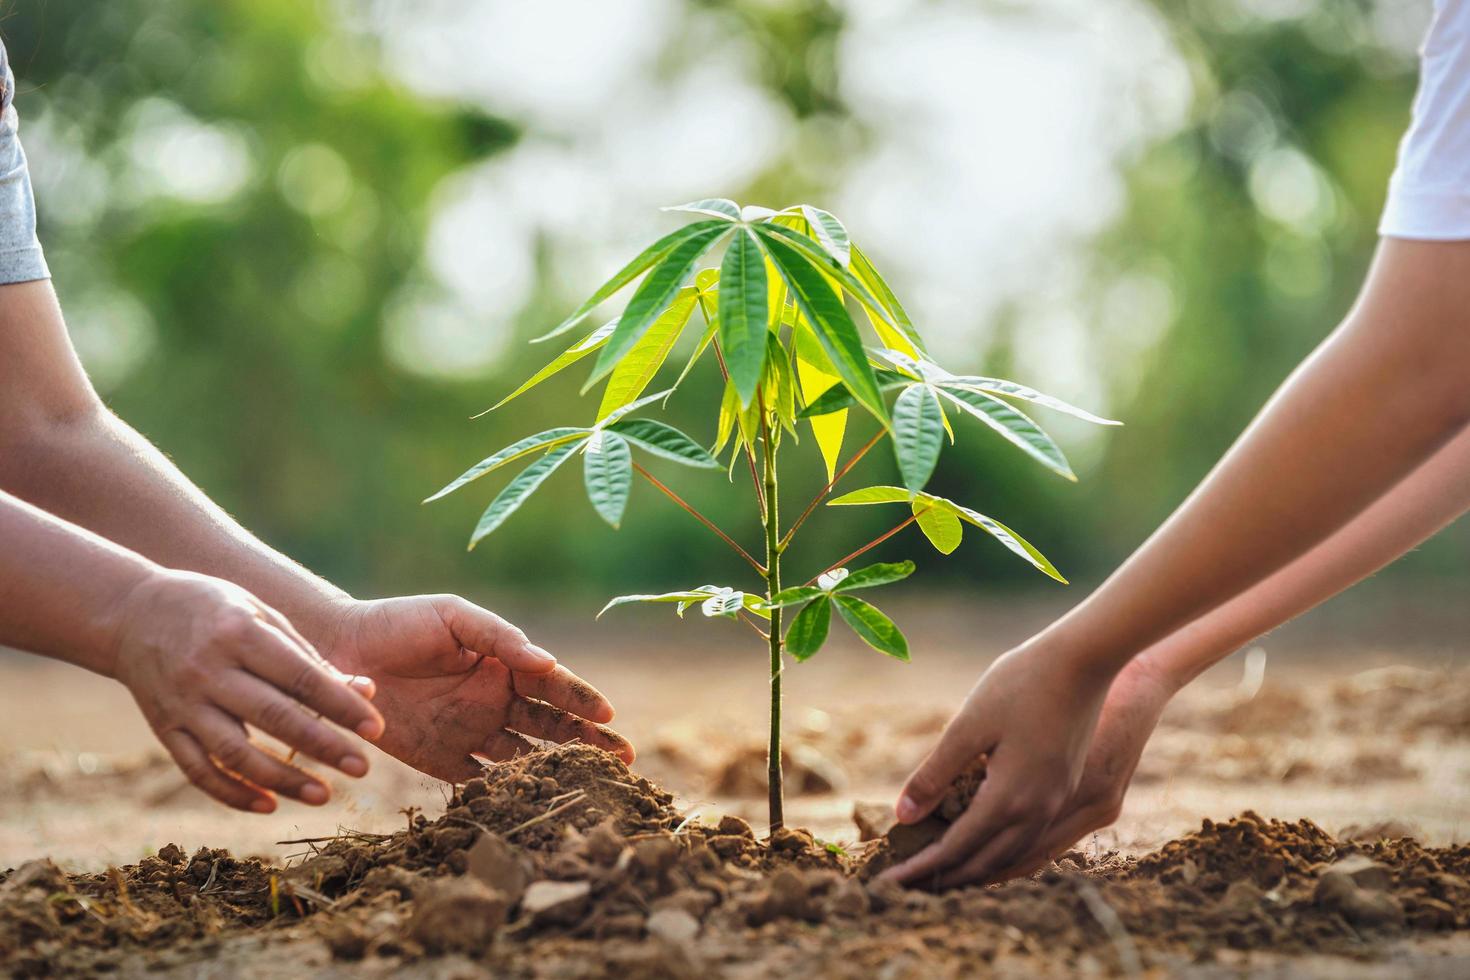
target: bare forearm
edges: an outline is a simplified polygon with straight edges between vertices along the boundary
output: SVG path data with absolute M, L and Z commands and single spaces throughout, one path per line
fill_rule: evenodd
M 1433 455 L 1470 421 L 1470 255 L 1470 243 L 1388 242 L 1384 245 L 1359 305 L 1340 329 L 1287 382 L 1218 467 L 1158 532 L 1091 597 L 1030 643 L 1085 671 L 1111 673 L 1138 652 L 1244 591 L 1317 545 Z
M 1142 656 L 1175 687 L 1183 686 L 1211 665 L 1262 634 L 1277 627 L 1376 572 L 1447 525 L 1470 508 L 1470 429 L 1465 429 L 1425 463 L 1331 537 L 1242 594 L 1197 619 L 1146 650 Z
M 120 616 L 127 595 L 160 569 L 144 558 L 0 491 L 0 645 L 10 646 L 73 663 L 112 677 Z
M 346 594 L 257 540 L 199 490 L 172 463 L 136 431 L 98 405 L 98 410 L 31 430 L 26 445 L 13 449 L 0 464 L 0 486 L 44 509 L 149 558 L 163 566 L 197 572 L 232 581 L 281 611 L 309 638 L 315 640 L 325 629 Z

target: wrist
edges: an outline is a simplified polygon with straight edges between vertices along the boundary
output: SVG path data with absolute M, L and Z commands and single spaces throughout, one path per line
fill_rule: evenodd
M 85 665 L 92 670 L 109 678 L 119 679 L 121 671 L 121 658 L 127 645 L 127 638 L 138 622 L 141 608 L 149 604 L 151 598 L 173 573 L 168 569 L 149 563 L 138 568 L 128 581 L 122 583 L 120 591 L 105 609 L 100 618 L 99 626 L 102 639 L 97 648 L 99 652 L 96 660 Z

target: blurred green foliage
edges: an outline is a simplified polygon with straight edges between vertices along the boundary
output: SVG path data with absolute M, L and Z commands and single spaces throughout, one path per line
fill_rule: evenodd
M 534 299 L 512 324 L 485 324 L 515 336 L 487 376 L 457 382 L 402 370 L 384 350 L 384 319 L 398 296 L 419 282 L 431 194 L 442 179 L 517 145 L 521 126 L 457 103 L 418 98 L 380 69 L 372 40 L 337 23 L 330 6 L 291 0 L 74 0 L 7 5 L 1 28 L 18 80 L 18 105 L 37 180 L 43 237 L 63 302 L 110 403 L 255 532 L 313 568 L 362 593 L 446 588 L 552 590 L 595 594 L 709 581 L 738 583 L 743 570 L 698 538 L 702 531 L 660 500 L 634 508 L 620 533 L 605 530 L 571 477 L 553 482 L 493 544 L 466 556 L 463 534 L 494 490 L 421 509 L 417 501 L 491 449 L 564 419 L 581 377 L 565 377 L 502 413 L 467 421 L 556 352 L 519 343 L 557 322 L 602 270 L 544 270 Z M 1374 225 L 1414 85 L 1413 61 L 1386 55 L 1368 34 L 1368 4 L 1324 3 L 1308 16 L 1271 20 L 1223 19 L 1214 3 L 1156 2 L 1195 79 L 1197 97 L 1186 127 L 1129 157 L 1123 215 L 1089 254 L 1088 318 L 1130 276 L 1165 285 L 1173 305 L 1165 331 L 1136 346 L 1124 335 L 1097 373 L 1116 382 L 1119 400 L 1105 408 L 1129 424 L 1111 433 L 1077 487 L 1050 477 L 999 441 L 973 433 L 943 460 L 930 489 L 975 503 L 1030 537 L 1073 581 L 1107 573 L 1191 489 L 1290 369 L 1347 309 L 1374 245 Z M 717 11 L 759 51 L 758 77 L 794 118 L 842 116 L 839 4 L 689 1 L 690 7 Z M 139 138 L 183 118 L 247 163 L 231 192 L 174 194 L 139 179 L 156 147 Z M 1035 584 L 996 548 L 975 543 L 921 573 L 973 582 Z M 823 197 L 808 170 L 775 166 L 744 188 L 709 187 L 707 192 L 776 205 Z M 724 524 L 754 534 L 756 520 L 715 476 L 674 474 L 677 487 Z M 149 340 L 111 379 L 106 346 L 87 342 L 94 333 L 127 347 L 126 309 L 143 310 Z M 1464 532 L 1415 560 L 1415 570 L 1468 575 Z M 887 526 L 882 515 L 824 512 L 811 523 L 853 541 Z M 984 367 L 1009 376 L 1009 341 L 1027 324 L 1003 315 Z M 674 401 L 667 419 L 698 437 L 708 407 Z M 851 483 L 891 482 L 892 460 L 872 460 Z M 717 400 L 717 380 L 706 363 L 684 389 Z M 812 458 L 808 486 L 791 488 L 791 507 L 822 482 L 814 446 L 803 446 Z M 919 545 L 901 540 L 880 557 L 902 556 Z

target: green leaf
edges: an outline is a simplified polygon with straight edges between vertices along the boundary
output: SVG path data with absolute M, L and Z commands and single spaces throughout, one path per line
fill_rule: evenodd
M 768 237 L 763 242 L 802 313 L 813 327 L 823 348 L 843 382 L 861 404 L 887 425 L 888 413 L 855 326 L 840 299 L 827 284 L 820 273 L 796 251 L 779 239 Z
M 726 616 L 734 617 L 745 605 L 746 596 L 743 592 L 725 587 L 720 589 L 701 603 L 701 612 L 705 617 Z
M 604 431 L 590 438 L 584 452 L 584 481 L 588 497 L 598 514 L 613 528 L 619 527 L 626 505 L 631 487 L 632 477 L 631 453 L 627 440 L 615 433 Z
M 603 377 L 630 351 L 683 286 L 698 261 L 732 226 L 723 220 L 697 223 L 691 227 L 705 226 L 702 230 L 678 242 L 647 275 L 625 308 L 617 326 L 600 354 L 592 375 L 584 387 L 584 391 Z
M 802 603 L 825 593 L 824 589 L 814 586 L 802 586 L 783 590 L 775 594 L 769 601 L 762 603 L 763 608 L 768 610 L 785 607 Z
M 898 502 L 907 502 L 913 498 L 913 493 L 903 488 L 888 486 L 875 486 L 851 491 L 829 501 L 827 506 L 851 506 Z
M 705 600 L 711 594 L 703 591 L 683 591 L 658 594 L 635 594 L 619 596 L 609 601 L 597 615 L 597 619 L 611 609 L 622 605 L 636 603 L 686 603 Z
M 832 258 L 844 267 L 849 267 L 851 255 L 851 244 L 847 230 L 840 220 L 829 212 L 810 205 L 801 205 L 799 209 L 801 213 L 807 220 L 811 235 Z
M 831 618 L 831 600 L 823 594 L 805 606 L 793 619 L 785 638 L 785 648 L 799 663 L 813 656 L 825 642 L 829 633 Z
M 672 392 L 680 387 L 697 362 L 714 339 L 718 325 L 717 319 L 708 319 L 706 327 L 694 349 L 670 390 Z
M 855 244 L 850 247 L 852 273 L 875 297 L 889 315 L 890 326 L 881 319 L 872 319 L 875 330 L 887 345 L 916 355 L 925 353 L 924 344 L 908 315 L 886 282 L 860 249 Z
M 916 523 L 929 541 L 942 554 L 952 554 L 963 540 L 963 526 L 958 516 L 947 508 L 937 506 L 919 497 L 912 501 L 912 510 L 916 518 Z
M 633 444 L 663 458 L 698 468 L 719 468 L 719 461 L 691 438 L 672 426 L 650 419 L 623 419 L 607 427 L 611 431 L 616 432 Z
M 768 331 L 765 335 L 768 350 L 763 380 L 763 395 L 767 410 L 775 413 L 781 424 L 787 430 L 794 431 L 796 415 L 796 390 L 789 354 L 777 333 Z
M 1121 426 L 1122 422 L 1103 418 L 1053 396 L 1048 395 L 1023 385 L 1002 379 L 970 376 L 954 377 L 951 383 L 958 386 L 1025 400 L 1072 416 L 1096 424 L 1110 426 Z
M 573 328 L 599 305 L 646 270 L 663 260 L 671 251 L 688 240 L 709 233 L 711 229 L 726 230 L 729 224 L 723 220 L 710 220 L 693 223 L 677 229 L 649 246 L 609 280 L 565 320 L 551 331 L 536 338 L 531 342 L 539 343 L 561 334 Z
M 1060 448 L 1033 420 L 1006 402 L 986 393 L 950 384 L 942 384 L 938 390 L 969 413 L 984 422 L 1009 441 L 1053 471 L 1067 479 L 1076 482 L 1076 477 Z
M 692 314 L 696 303 L 696 291 L 692 286 L 681 290 L 671 305 L 653 323 L 644 335 L 615 367 L 608 381 L 598 413 L 599 420 L 636 399 L 657 373 L 675 344 Z
M 733 201 L 721 198 L 709 198 L 674 206 L 664 207 L 660 209 L 667 212 L 689 212 L 710 215 L 720 218 L 735 221 L 740 220 L 741 214 L 740 207 Z
M 472 550 L 479 541 L 502 525 L 568 457 L 582 443 L 570 442 L 555 446 L 524 470 L 502 490 L 483 514 L 471 537 L 469 546 Z
M 869 603 L 851 595 L 834 595 L 833 599 L 842 618 L 864 642 L 880 652 L 907 663 L 910 659 L 906 639 L 893 622 L 885 615 Z
M 906 485 L 913 490 L 921 490 L 930 478 L 937 463 L 944 439 L 943 413 L 936 396 L 929 386 L 915 383 L 901 392 L 893 407 L 893 441 L 900 472 Z
M 611 412 L 607 416 L 597 423 L 597 428 L 608 428 L 626 416 L 654 402 L 664 399 L 673 392 L 671 388 L 650 395 L 646 395 Z
M 720 270 L 718 334 L 727 369 L 743 405 L 749 404 L 760 382 L 765 364 L 768 308 L 768 290 L 764 254 L 752 233 L 746 229 L 737 233 L 727 249 Z
M 960 518 L 984 529 L 1009 550 L 1018 555 L 1048 576 L 1063 584 L 1070 584 L 1044 555 L 1016 532 L 995 520 L 968 508 L 948 501 L 942 501 L 954 509 Z M 944 498 L 932 498 L 940 501 Z
M 526 437 L 500 450 L 478 463 L 440 490 L 422 502 L 427 503 L 441 498 L 470 482 L 510 462 L 543 448 L 550 448 L 578 437 L 589 435 L 590 429 L 573 427 L 559 427 Z
M 795 229 L 774 223 L 755 225 L 755 230 L 767 242 L 778 240 L 804 257 L 813 268 L 832 281 L 831 289 L 841 288 L 852 294 L 870 313 L 876 314 L 881 321 L 889 321 L 890 315 L 863 283 L 825 251 L 817 241 Z
M 804 321 L 793 327 L 791 337 L 795 355 L 796 373 L 803 404 L 814 402 L 831 389 L 846 392 L 810 325 Z M 825 465 L 828 481 L 832 480 L 841 459 L 841 452 L 846 430 L 848 412 L 845 408 L 834 412 L 809 417 L 809 424 Z
M 831 590 L 835 593 L 839 593 L 885 585 L 904 579 L 911 575 L 915 569 L 913 561 L 906 561 L 891 563 L 877 563 L 852 572 Z
M 525 392 L 601 347 L 611 335 L 619 320 L 614 318 L 579 341 L 537 372 L 528 380 L 481 415 L 499 408 Z
M 807 404 L 798 414 L 798 418 L 813 418 L 858 405 L 857 400 L 845 386 L 839 384 L 828 389 Z M 873 372 L 881 390 L 885 392 L 912 384 L 914 380 L 896 372 L 878 369 Z

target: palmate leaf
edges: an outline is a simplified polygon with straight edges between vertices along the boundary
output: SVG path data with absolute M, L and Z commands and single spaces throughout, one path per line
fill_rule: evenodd
M 822 595 L 806 605 L 793 619 L 785 637 L 785 649 L 800 663 L 817 653 L 828 637 L 831 619 L 832 600 L 827 595 Z
M 693 271 L 695 264 L 718 240 L 729 232 L 732 226 L 728 221 L 716 220 L 696 223 L 688 227 L 702 229 L 675 244 L 648 273 L 619 319 L 618 325 L 602 350 L 591 376 L 583 387 L 584 391 L 608 374 L 642 337 L 654 320 L 670 303 Z
M 728 222 L 720 219 L 693 223 L 675 230 L 652 244 L 626 265 L 561 323 L 550 331 L 534 339 L 532 343 L 539 343 L 571 330 L 598 306 L 645 271 L 661 261 L 676 247 L 690 239 L 709 233 L 711 229 L 728 229 Z
M 944 415 L 934 391 L 928 385 L 914 384 L 902 391 L 894 404 L 893 413 L 893 442 L 898 465 L 905 485 L 914 490 L 921 490 L 929 480 L 937 463 L 944 439 Z
M 617 422 L 631 413 L 652 403 L 665 398 L 671 393 L 672 389 L 667 389 L 640 398 L 611 412 L 597 424 L 597 428 L 610 428 Z
M 788 216 L 781 216 L 771 222 L 755 225 L 754 229 L 764 242 L 781 242 L 804 257 L 813 269 L 829 280 L 829 288 L 848 291 L 866 310 L 891 326 L 895 326 L 892 322 L 891 315 L 864 284 L 826 252 L 818 242 L 797 230 L 776 222 Z M 802 216 L 789 216 L 798 221 L 806 221 Z
M 697 468 L 719 468 L 719 461 L 691 438 L 672 426 L 650 419 L 622 419 L 607 427 L 610 432 L 616 432 L 629 442 L 657 456 Z
M 916 512 L 921 505 L 949 513 L 959 520 L 980 527 L 1011 551 L 1048 576 L 1064 584 L 1068 582 L 1043 554 L 1013 530 L 994 519 L 942 497 L 924 492 L 912 492 L 900 487 L 874 486 L 853 491 L 828 501 L 828 506 L 849 506 L 909 502 Z
M 825 594 L 826 589 L 818 586 L 801 586 L 783 590 L 777 593 L 767 602 L 763 603 L 763 607 L 769 610 L 803 603 L 817 596 Z
M 793 326 L 792 340 L 795 354 L 797 380 L 804 404 L 809 404 L 835 388 L 845 392 L 836 373 L 809 324 L 802 322 Z M 836 468 L 840 460 L 848 413 L 846 407 L 833 412 L 808 416 L 811 429 L 826 468 L 828 481 L 834 478 Z
M 541 449 L 551 448 L 579 437 L 586 438 L 590 433 L 590 429 L 575 427 L 559 427 L 526 437 L 500 450 L 478 463 L 440 490 L 423 501 L 427 503 L 437 500 L 506 464 Z
M 1101 417 L 1055 397 L 1020 384 L 1002 379 L 971 376 L 961 376 L 952 378 L 951 385 L 1028 401 L 1098 425 L 1121 426 L 1122 422 Z
M 720 271 L 718 336 L 729 377 L 744 405 L 749 404 L 761 380 L 767 357 L 768 287 L 765 256 L 750 230 L 740 230 L 733 238 L 725 254 Z
M 839 594 L 832 597 L 840 616 L 865 643 L 884 654 L 905 662 L 911 660 L 905 636 L 890 619 L 872 605 L 854 596 Z
M 914 562 L 905 560 L 900 562 L 877 563 L 852 572 L 832 587 L 832 592 L 839 593 L 880 586 L 903 580 L 912 574 L 915 569 Z
M 598 413 L 599 420 L 637 399 L 659 370 L 691 317 L 696 303 L 696 289 L 687 286 L 679 292 L 667 310 L 657 317 L 644 335 L 616 366 L 609 377 Z
M 473 549 L 478 542 L 502 525 L 579 446 L 581 442 L 567 442 L 555 446 L 525 469 L 500 492 L 481 517 L 471 537 L 469 548 Z
M 962 542 L 963 530 L 959 517 L 950 510 L 934 506 L 922 500 L 917 499 L 912 502 L 912 508 L 918 527 L 934 547 L 942 554 L 947 555 L 953 553 Z
M 980 391 L 950 384 L 940 384 L 936 388 L 955 404 L 985 423 L 1013 444 L 1054 472 L 1075 483 L 1077 478 L 1060 448 L 1034 421 L 1013 406 L 993 396 Z
M 589 500 L 599 515 L 614 528 L 619 527 L 631 489 L 632 473 L 631 451 L 627 440 L 615 432 L 605 431 L 596 434 L 589 440 L 584 451 L 584 482 Z
M 798 418 L 812 418 L 859 405 L 857 401 L 845 385 L 836 385 L 826 390 L 814 400 L 808 403 L 798 414 Z M 886 392 L 906 387 L 913 383 L 910 379 L 899 373 L 883 369 L 875 369 L 874 374 L 881 391 Z
M 925 354 L 924 345 L 910 318 L 886 282 L 865 255 L 855 244 L 850 247 L 850 268 L 855 278 L 865 286 L 889 315 L 889 319 L 872 318 L 873 326 L 886 345 L 913 355 Z
M 844 383 L 862 405 L 886 425 L 888 421 L 888 413 L 855 326 L 842 302 L 826 283 L 820 273 L 794 249 L 779 239 L 767 237 L 763 241 L 764 247 L 773 260 L 802 314 L 812 326 L 825 352 Z
M 829 212 L 810 205 L 799 205 L 799 211 L 808 223 L 811 235 L 832 258 L 843 267 L 848 267 L 851 259 L 851 243 L 847 230 L 841 221 Z
M 743 608 L 749 611 L 759 613 L 760 598 L 728 587 L 705 585 L 697 589 L 659 594 L 640 594 L 620 596 L 610 600 L 598 614 L 598 618 L 614 607 L 634 603 L 675 603 L 680 617 L 691 605 L 700 604 L 702 612 L 707 616 L 734 616 Z
M 614 318 L 583 338 L 537 372 L 529 379 L 480 415 L 499 408 L 569 366 L 602 347 L 615 329 L 619 318 Z

